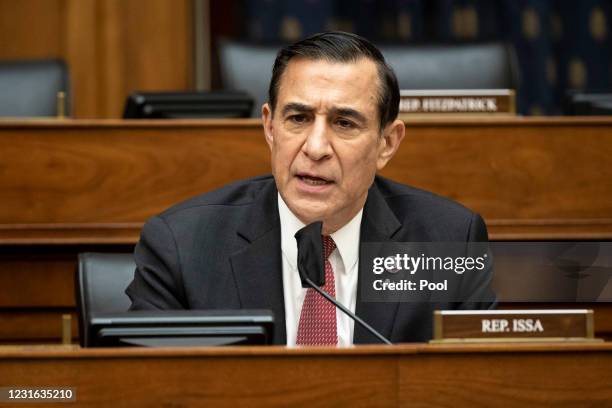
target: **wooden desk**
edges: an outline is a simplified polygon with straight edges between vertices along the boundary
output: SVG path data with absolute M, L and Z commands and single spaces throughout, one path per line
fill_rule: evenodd
M 77 253 L 84 251 L 131 252 L 145 219 L 182 200 L 239 179 L 269 172 L 269 151 L 264 141 L 259 120 L 159 121 L 66 121 L 0 121 L 0 300 L 0 341 L 50 341 L 60 337 L 60 314 L 74 312 L 73 278 Z M 481 213 L 487 222 L 491 238 L 497 240 L 612 239 L 612 118 L 522 118 L 482 119 L 416 119 L 407 124 L 407 135 L 397 155 L 382 174 L 402 182 L 424 188 L 454 199 Z M 603 322 L 612 334 L 612 319 L 599 317 Z M 612 316 L 612 308 L 606 308 L 606 316 Z
M 10 347 L 0 348 L 0 369 L 2 386 L 68 386 L 76 388 L 77 406 L 105 407 L 140 406 L 229 406 L 301 406 L 396 407 L 403 406 L 426 407 L 546 407 L 612 406 L 612 344 L 557 344 L 437 345 L 413 344 L 389 347 L 377 346 L 364 346 L 347 349 L 289 349 L 278 347 L 171 349 L 102 349 L 94 350 Z
M 177 202 L 236 180 L 270 172 L 268 147 L 264 141 L 259 120 L 155 121 L 67 121 L 0 122 L 0 195 L 2 199 L 0 215 L 0 244 L 134 244 L 144 220 Z M 397 154 L 382 174 L 400 182 L 420 187 L 454 199 L 481 213 L 487 222 L 493 239 L 612 239 L 612 167 L 609 162 L 612 155 L 612 118 L 493 118 L 489 119 L 417 119 L 407 124 L 407 135 Z

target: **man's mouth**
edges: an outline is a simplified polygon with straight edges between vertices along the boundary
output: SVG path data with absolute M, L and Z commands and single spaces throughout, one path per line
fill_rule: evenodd
M 298 174 L 297 176 L 300 180 L 309 185 L 315 186 L 324 185 L 332 183 L 332 181 L 326 179 L 321 177 L 305 174 Z

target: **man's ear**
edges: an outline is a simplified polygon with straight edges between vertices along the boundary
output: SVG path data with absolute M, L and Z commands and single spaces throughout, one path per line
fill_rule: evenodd
M 405 125 L 403 121 L 399 119 L 397 119 L 390 124 L 383 130 L 383 134 L 379 143 L 379 147 L 377 161 L 377 170 L 382 170 L 395 154 L 399 147 L 405 135 Z
M 273 128 L 272 121 L 273 123 L 272 117 L 273 115 L 269 103 L 262 104 L 262 112 L 261 110 L 264 132 L 266 141 L 271 149 L 273 144 Z

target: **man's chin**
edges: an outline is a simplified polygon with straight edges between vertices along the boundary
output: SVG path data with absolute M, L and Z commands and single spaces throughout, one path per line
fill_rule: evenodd
M 316 221 L 322 221 L 327 218 L 329 209 L 324 203 L 318 202 L 315 200 L 299 200 L 299 202 L 291 203 L 287 203 L 288 206 L 293 213 L 305 224 L 309 224 Z

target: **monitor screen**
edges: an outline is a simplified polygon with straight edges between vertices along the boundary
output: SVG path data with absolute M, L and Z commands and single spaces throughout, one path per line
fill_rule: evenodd
M 88 322 L 87 333 L 81 345 L 85 347 L 113 347 L 136 346 L 163 347 L 188 346 L 251 345 L 260 345 L 271 344 L 273 336 L 274 319 L 271 311 L 265 310 L 153 310 L 151 311 L 134 311 L 115 313 L 92 314 Z

